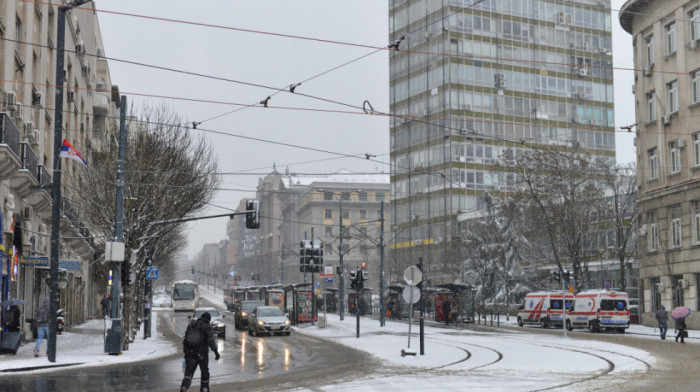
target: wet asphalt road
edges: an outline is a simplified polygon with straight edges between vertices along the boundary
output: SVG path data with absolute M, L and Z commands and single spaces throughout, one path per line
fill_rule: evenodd
M 351 372 L 357 374 L 369 368 L 365 354 L 331 343 L 292 332 L 291 336 L 253 337 L 246 332 L 234 330 L 233 314 L 224 310 L 227 336 L 223 339 L 217 338 L 221 360 L 215 361 L 211 352 L 209 362 L 212 390 L 226 391 L 231 390 L 279 390 L 295 386 L 312 385 L 314 379 L 321 379 L 341 377 Z M 182 337 L 188 321 L 186 312 L 158 311 L 158 330 L 178 348 L 178 354 L 156 360 L 129 364 L 79 369 L 58 369 L 53 373 L 14 375 L 3 376 L 0 385 L 0 391 L 35 391 L 39 392 L 60 391 L 159 391 L 163 390 L 178 391 L 183 377 Z M 191 390 L 199 390 L 200 373 L 197 369 Z M 337 355 L 341 349 L 344 355 Z

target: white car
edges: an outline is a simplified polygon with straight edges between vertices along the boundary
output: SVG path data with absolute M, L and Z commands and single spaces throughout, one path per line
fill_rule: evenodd
M 259 306 L 249 315 L 248 328 L 248 332 L 253 336 L 265 333 L 271 335 L 277 334 L 289 336 L 291 332 L 290 328 L 291 324 L 286 314 L 277 306 Z
M 211 319 L 210 324 L 214 333 L 221 338 L 225 338 L 225 324 L 223 320 L 225 316 L 212 307 L 203 307 L 199 308 L 196 308 L 191 320 L 197 320 L 203 313 L 207 312 L 211 315 Z

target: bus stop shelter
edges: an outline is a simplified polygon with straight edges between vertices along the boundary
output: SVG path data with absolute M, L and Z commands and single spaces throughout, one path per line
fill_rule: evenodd
M 457 306 L 457 321 L 470 322 L 474 322 L 475 302 L 475 288 L 471 285 L 460 283 L 450 283 L 448 284 L 443 284 L 436 286 L 439 288 L 445 289 L 452 293 L 455 299 Z
M 317 309 L 312 302 L 312 289 L 310 283 L 298 283 L 284 286 L 284 305 L 289 316 L 290 321 L 295 325 L 305 322 L 317 321 L 317 312 L 313 312 Z

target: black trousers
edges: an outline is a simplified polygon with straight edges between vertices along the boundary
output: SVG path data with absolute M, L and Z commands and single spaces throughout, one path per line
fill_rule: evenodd
M 208 364 L 208 352 L 206 353 L 194 352 L 196 353 L 189 353 L 185 355 L 185 359 L 186 363 L 185 368 L 185 376 L 183 379 L 181 386 L 189 388 L 194 374 L 198 365 L 201 373 L 201 388 L 208 388 L 210 375 Z

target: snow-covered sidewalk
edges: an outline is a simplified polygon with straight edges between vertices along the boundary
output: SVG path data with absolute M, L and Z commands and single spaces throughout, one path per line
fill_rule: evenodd
M 169 356 L 176 352 L 174 345 L 163 338 L 162 334 L 157 332 L 158 309 L 153 309 L 152 338 L 142 340 L 143 330 L 138 334 L 134 342 L 129 345 L 129 350 L 125 351 L 120 355 L 111 355 L 104 353 L 104 320 L 91 320 L 83 324 L 69 328 L 57 337 L 56 362 L 49 362 L 45 353 L 47 348 L 47 340 L 42 341 L 40 358 L 35 357 L 33 352 L 36 342 L 23 342 L 16 355 L 6 354 L 0 355 L 0 374 L 53 371 L 57 367 L 66 368 L 100 366 L 122 363 L 130 363 Z

